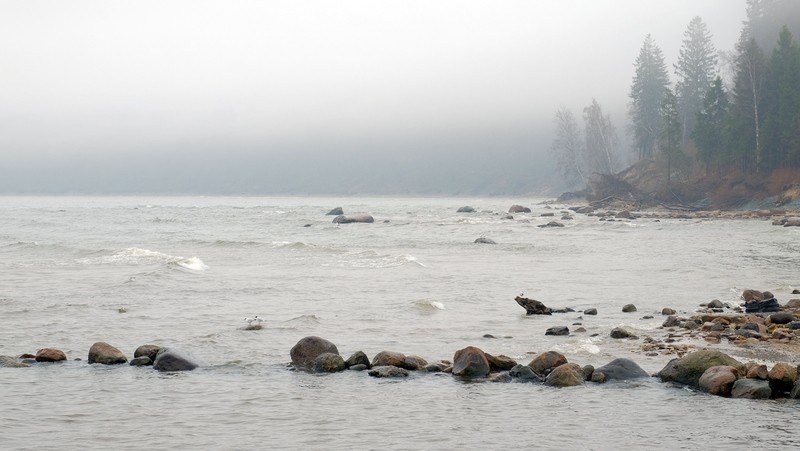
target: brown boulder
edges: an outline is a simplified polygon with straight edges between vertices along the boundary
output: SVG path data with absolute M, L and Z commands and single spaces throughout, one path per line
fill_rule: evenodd
M 56 362 L 63 361 L 67 360 L 65 353 L 58 349 L 54 348 L 43 348 L 36 352 L 35 359 L 38 362 Z
M 397 352 L 389 351 L 382 351 L 375 355 L 372 361 L 372 366 L 387 366 L 404 367 L 406 358 L 407 358 L 405 354 Z
M 561 365 L 552 370 L 546 377 L 544 384 L 548 386 L 559 387 L 565 387 L 581 385 L 585 383 L 585 375 L 583 369 L 580 365 L 573 363 L 566 363 L 568 364 Z
M 530 208 L 514 204 L 516 205 L 513 205 L 509 208 L 508 213 L 530 213 L 531 209 Z
M 156 345 L 142 345 L 137 348 L 134 353 L 134 358 L 137 358 L 145 356 L 150 358 L 151 362 L 155 361 L 158 353 L 161 348 Z
M 339 354 L 337 347 L 331 342 L 325 339 L 315 336 L 309 336 L 301 339 L 297 343 L 290 351 L 291 361 L 294 366 L 301 368 L 308 369 L 315 358 L 324 353 Z
M 797 377 L 797 367 L 783 362 L 777 362 L 770 370 L 768 374 L 768 380 L 773 393 L 781 393 L 790 391 Z
M 540 354 L 531 361 L 528 365 L 535 373 L 541 376 L 547 375 L 550 372 L 555 368 L 564 364 L 568 363 L 568 362 L 565 356 L 555 351 L 548 351 Z
M 734 383 L 739 377 L 739 373 L 737 369 L 731 366 L 711 366 L 702 375 L 699 380 L 699 387 L 703 390 L 714 395 L 729 397 Z
M 456 376 L 467 377 L 484 377 L 490 373 L 490 366 L 487 358 L 484 352 L 478 348 L 473 346 L 469 346 L 455 352 L 453 361 L 452 374 Z
M 748 367 L 746 378 L 755 379 L 767 380 L 768 376 L 768 370 L 766 365 L 760 364 L 753 364 Z
M 96 342 L 90 348 L 88 356 L 88 363 L 91 364 L 95 363 L 108 365 L 117 364 L 122 364 L 127 363 L 128 359 L 120 350 L 109 344 L 104 342 Z
M 491 371 L 506 371 L 510 370 L 517 365 L 517 362 L 513 359 L 505 355 L 495 356 L 485 353 L 485 355 L 490 365 Z

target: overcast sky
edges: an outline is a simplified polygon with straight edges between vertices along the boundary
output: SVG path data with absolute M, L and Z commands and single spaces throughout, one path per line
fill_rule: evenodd
M 697 14 L 705 20 L 720 51 L 733 48 L 744 18 L 744 0 L 370 1 L 70 1 L 0 1 L 0 160 L 16 181 L 74 171 L 110 171 L 114 161 L 137 161 L 146 172 L 148 160 L 162 168 L 191 159 L 196 167 L 207 160 L 211 174 L 220 161 L 266 159 L 276 154 L 313 167 L 316 157 L 367 155 L 379 162 L 382 152 L 407 152 L 415 158 L 431 153 L 456 154 L 463 150 L 490 158 L 496 154 L 546 154 L 554 111 L 563 104 L 577 112 L 596 97 L 623 133 L 627 98 L 635 59 L 645 34 L 651 33 L 672 67 L 688 22 Z M 0 190 L 15 191 L 8 180 Z

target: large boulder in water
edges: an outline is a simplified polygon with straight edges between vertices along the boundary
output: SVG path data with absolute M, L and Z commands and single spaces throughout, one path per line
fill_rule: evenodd
M 743 364 L 724 353 L 714 350 L 700 350 L 688 354 L 681 358 L 671 360 L 657 375 L 664 382 L 676 382 L 696 387 L 699 387 L 699 379 L 707 369 L 713 366 L 729 366 L 733 367 L 741 374 L 746 374 L 746 369 Z
M 156 345 L 140 345 L 134 352 L 134 358 L 147 357 L 153 362 L 156 358 L 161 348 Z
M 625 358 L 617 358 L 605 365 L 595 369 L 592 374 L 592 380 L 596 382 L 602 382 L 614 380 L 627 380 L 650 377 L 650 375 L 632 360 Z
M 342 207 L 335 207 L 326 214 L 327 215 L 339 216 L 344 214 Z
M 35 358 L 36 362 L 58 362 L 68 360 L 64 352 L 58 349 L 54 348 L 44 348 L 37 351 Z
M 337 224 L 360 223 L 374 223 L 374 218 L 370 215 L 360 214 L 358 215 L 339 215 L 334 218 L 332 222 Z
M 119 349 L 105 342 L 96 342 L 91 347 L 88 354 L 88 363 L 91 364 L 95 363 L 108 365 L 115 364 L 122 364 L 127 363 L 128 359 Z
M 548 386 L 559 387 L 565 387 L 581 385 L 585 383 L 585 377 L 583 369 L 580 365 L 573 363 L 566 363 L 568 364 L 561 365 L 552 370 L 546 377 L 544 384 Z
M 324 353 L 328 353 L 339 354 L 337 347 L 329 341 L 316 336 L 309 336 L 301 339 L 297 343 L 290 351 L 291 361 L 294 366 L 304 369 L 308 369 L 315 358 Z
M 733 385 L 731 392 L 731 396 L 734 398 L 755 399 L 768 399 L 773 395 L 768 381 L 756 379 L 738 379 Z
M 161 348 L 153 364 L 153 368 L 158 371 L 164 372 L 173 371 L 188 371 L 205 365 L 205 363 L 185 352 L 177 349 Z
M 509 208 L 508 213 L 531 213 L 531 209 L 530 208 L 515 204 L 516 205 L 513 205 Z
M 460 207 L 457 211 L 459 213 L 474 213 L 475 211 L 475 209 L 473 207 L 469 206 L 462 206 L 464 207 Z
M 456 376 L 465 377 L 484 377 L 488 375 L 490 371 L 490 365 L 484 352 L 478 348 L 473 346 L 469 346 L 455 352 L 453 361 L 452 374 Z

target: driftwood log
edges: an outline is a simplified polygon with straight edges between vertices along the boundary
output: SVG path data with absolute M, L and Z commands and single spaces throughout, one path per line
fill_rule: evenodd
M 518 296 L 515 297 L 515 301 L 526 310 L 526 315 L 552 315 L 552 309 L 547 307 L 541 302 L 536 300 Z

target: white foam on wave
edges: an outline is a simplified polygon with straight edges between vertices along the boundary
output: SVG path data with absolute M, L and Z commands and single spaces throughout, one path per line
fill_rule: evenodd
M 169 265 L 175 265 L 187 269 L 195 271 L 204 271 L 210 268 L 199 258 L 195 257 L 186 258 L 181 256 L 175 256 L 152 250 L 134 247 L 130 247 L 117 251 L 112 254 L 101 259 L 101 263 L 121 263 L 136 264 L 159 263 Z
M 438 310 L 444 310 L 445 306 L 442 302 L 431 299 L 420 299 L 413 302 L 413 305 L 417 308 L 424 311 L 432 312 Z

